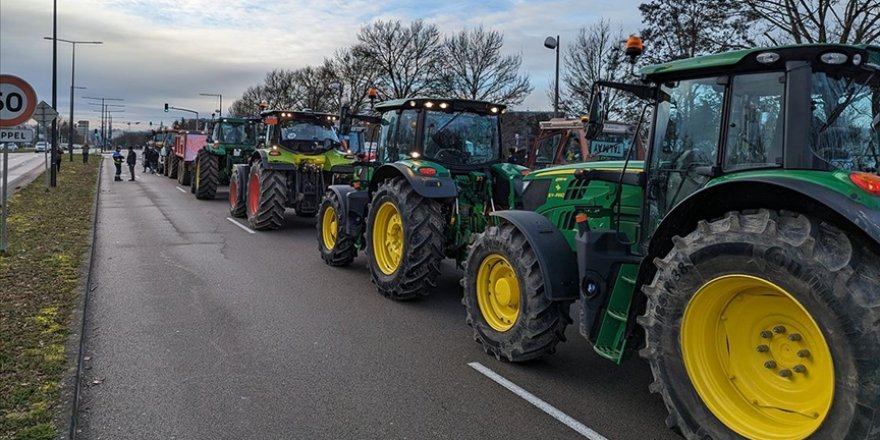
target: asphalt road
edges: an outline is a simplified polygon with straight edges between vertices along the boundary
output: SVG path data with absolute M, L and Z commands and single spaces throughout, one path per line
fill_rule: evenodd
M 665 427 L 666 412 L 659 397 L 649 394 L 650 370 L 636 355 L 617 366 L 596 356 L 572 326 L 555 355 L 529 364 L 505 364 L 485 354 L 472 339 L 461 303 L 460 272 L 447 263 L 437 288 L 424 300 L 401 303 L 382 298 L 371 283 L 363 255 L 349 268 L 327 267 L 318 255 L 314 221 L 289 214 L 283 230 L 252 233 L 228 220 L 225 189 L 212 201 L 199 201 L 169 178 L 138 174 L 136 182 L 113 182 L 111 161 L 105 161 L 100 197 L 94 282 L 87 324 L 85 386 L 79 421 L 79 438 L 88 439 L 435 439 L 548 439 L 583 438 L 584 430 L 576 431 L 469 365 L 476 362 L 547 403 L 584 427 L 609 439 L 676 439 Z
M 41 173 L 45 166 L 44 162 L 45 158 L 43 153 L 38 154 L 31 152 L 29 153 L 9 153 L 8 177 L 9 193 L 10 195 L 26 183 L 32 178 Z M 3 166 L 3 159 L 2 148 L 0 148 L 0 178 L 2 178 Z M 2 186 L 2 180 L 0 180 L 0 186 Z

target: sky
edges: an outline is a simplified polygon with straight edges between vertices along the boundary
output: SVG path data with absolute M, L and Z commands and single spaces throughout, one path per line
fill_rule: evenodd
M 337 49 L 355 44 L 360 27 L 377 19 L 397 19 L 407 22 L 418 18 L 437 25 L 442 33 L 450 34 L 479 25 L 505 33 L 504 53 L 522 55 L 522 72 L 530 76 L 534 91 L 517 110 L 550 110 L 553 106 L 546 93 L 555 73 L 555 54 L 543 46 L 545 37 L 559 35 L 563 46 L 573 39 L 579 29 L 605 18 L 629 32 L 638 32 L 640 17 L 637 0 L 343 0 L 292 0 L 288 1 L 240 0 L 62 0 L 58 2 L 58 38 L 79 41 L 103 41 L 102 45 L 76 45 L 76 86 L 86 90 L 75 90 L 75 120 L 88 119 L 94 128 L 100 118 L 100 105 L 89 105 L 84 96 L 124 99 L 113 115 L 115 127 L 147 128 L 192 114 L 163 111 L 164 103 L 198 111 L 203 118 L 219 108 L 219 99 L 199 94 L 223 94 L 223 113 L 248 86 L 260 84 L 266 72 L 275 68 L 293 69 L 318 64 Z M 40 99 L 52 104 L 52 41 L 42 39 L 52 35 L 52 0 L 0 0 L 0 73 L 16 75 L 31 83 Z M 66 119 L 69 115 L 71 75 L 71 44 L 58 42 L 57 108 Z

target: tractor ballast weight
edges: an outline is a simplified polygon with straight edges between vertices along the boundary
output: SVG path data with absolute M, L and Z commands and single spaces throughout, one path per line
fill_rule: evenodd
M 634 347 L 650 364 L 655 379 L 649 390 L 662 396 L 669 413 L 667 424 L 689 438 L 866 439 L 880 432 L 880 422 L 872 416 L 880 399 L 880 388 L 871 385 L 880 374 L 880 346 L 875 325 L 880 319 L 880 184 L 880 138 L 877 134 L 880 105 L 880 46 L 806 45 L 744 50 L 642 68 L 642 84 L 597 82 L 590 114 L 589 138 L 602 132 L 601 88 L 611 88 L 632 94 L 654 109 L 651 140 L 644 160 L 634 160 L 632 147 L 623 161 L 600 161 L 542 169 L 527 175 L 522 207 L 544 218 L 567 243 L 564 247 L 543 238 L 548 233 L 508 220 L 477 235 L 466 263 L 464 301 L 475 337 L 489 353 L 508 361 L 525 361 L 547 355 L 562 341 L 572 300 L 545 295 L 548 286 L 577 279 L 578 329 L 600 356 L 619 364 Z M 548 254 L 577 263 L 577 269 L 553 270 Z

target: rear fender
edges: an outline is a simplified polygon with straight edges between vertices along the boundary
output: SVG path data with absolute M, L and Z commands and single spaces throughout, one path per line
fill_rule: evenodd
M 491 214 L 500 218 L 511 224 L 524 234 L 529 244 L 535 252 L 545 283 L 545 296 L 552 301 L 573 301 L 578 299 L 579 292 L 578 285 L 578 269 L 575 254 L 562 234 L 546 217 L 531 211 L 507 210 L 509 211 L 497 211 Z
M 444 199 L 457 197 L 457 188 L 452 178 L 448 176 L 423 176 L 417 173 L 411 168 L 401 163 L 389 163 L 381 166 L 375 171 L 372 177 L 369 190 L 371 194 L 377 190 L 380 183 L 387 179 L 399 176 L 404 177 L 409 183 L 415 192 L 423 197 L 433 199 Z

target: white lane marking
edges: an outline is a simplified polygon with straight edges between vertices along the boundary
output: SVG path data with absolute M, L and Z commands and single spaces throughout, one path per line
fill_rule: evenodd
M 179 186 L 176 186 L 176 190 L 177 189 L 182 192 L 185 193 L 189 192 L 183 188 Z
M 257 233 L 255 231 L 240 223 L 234 219 L 229 217 L 226 218 L 226 219 L 242 229 L 251 234 Z
M 520 397 L 585 437 L 591 440 L 608 440 L 608 439 L 544 401 L 483 365 L 477 362 L 472 362 L 467 364 L 474 369 Z

